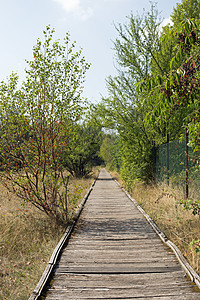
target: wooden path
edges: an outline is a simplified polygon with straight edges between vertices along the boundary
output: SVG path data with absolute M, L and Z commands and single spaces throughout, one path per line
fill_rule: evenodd
M 169 248 L 165 246 L 141 213 L 137 209 L 107 172 L 106 170 L 101 170 L 100 175 L 87 201 L 83 211 L 68 244 L 63 251 L 60 260 L 55 267 L 54 274 L 44 298 L 48 300 L 53 299 L 123 299 L 174 299 L 189 299 L 200 299 L 199 291 L 187 278 L 176 258 L 174 254 Z

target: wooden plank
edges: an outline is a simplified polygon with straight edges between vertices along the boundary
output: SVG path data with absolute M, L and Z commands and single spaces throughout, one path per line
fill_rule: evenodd
M 177 271 L 181 270 L 181 269 L 180 265 L 176 266 L 149 266 L 136 265 L 135 267 L 131 266 L 131 267 L 124 264 L 125 265 L 119 266 L 117 265 L 105 266 L 93 264 L 92 266 L 65 266 L 67 267 L 60 266 L 55 270 L 56 274 L 60 273 L 61 274 L 69 273 L 80 274 L 136 274 L 157 273 L 165 273 Z
M 153 298 L 156 299 L 165 297 L 173 299 L 172 297 L 176 297 L 179 299 L 193 299 L 197 300 L 197 293 L 196 295 L 190 291 L 189 292 L 186 288 L 180 287 L 180 289 L 176 288 L 170 290 L 167 288 L 155 290 L 147 289 L 143 289 L 139 288 L 121 289 L 123 290 L 115 289 L 91 289 L 78 289 L 50 290 L 46 299 L 50 300 L 51 299 L 89 299 L 126 299 L 124 298 L 131 299 L 149 299 Z
M 174 262 L 178 263 L 177 262 L 177 260 L 175 260 L 173 256 L 169 258 L 170 257 L 160 257 L 140 257 L 138 258 L 134 256 L 134 257 L 128 256 L 130 257 L 124 257 L 124 256 L 117 259 L 113 256 L 108 259 L 106 256 L 96 256 L 96 254 L 94 258 L 85 256 L 86 255 L 77 256 L 76 258 L 76 252 L 75 255 L 71 256 L 62 256 L 60 260 L 59 265 L 60 266 L 73 263 L 77 265 L 78 264 L 88 264 L 86 265 L 94 263 L 97 264 L 125 264 L 133 265 L 137 263 L 143 264 L 146 263 L 146 265 L 159 262 L 159 263 L 164 262 L 170 264 Z M 145 258 L 145 262 L 144 259 L 144 258 Z
M 105 238 L 93 238 L 87 237 L 86 239 L 82 238 L 81 240 L 74 239 L 72 243 L 71 240 L 68 244 L 68 247 L 83 247 L 81 246 L 90 247 L 115 247 L 115 248 L 119 246 L 123 248 L 128 247 L 134 249 L 132 250 L 139 248 L 137 247 L 141 247 L 141 249 L 151 249 L 155 246 L 156 249 L 163 250 L 164 252 L 173 253 L 166 245 L 160 244 L 158 240 L 155 240 L 150 243 L 149 244 L 149 239 L 139 238 L 131 238 L 130 236 L 130 240 L 128 237 L 124 239 L 122 237 L 121 239 L 117 238 L 115 239 L 109 238 L 103 239 Z
M 128 286 L 128 287 L 136 285 L 152 285 L 152 283 L 158 285 L 179 284 L 185 283 L 188 285 L 194 286 L 194 284 L 187 280 L 183 271 L 181 270 L 171 273 L 157 273 L 135 274 L 93 274 L 75 274 L 71 273 L 65 274 L 55 274 L 53 281 L 54 286 L 60 285 L 58 286 L 75 287 L 113 287 Z
M 95 252 L 95 250 L 89 251 L 91 250 L 87 250 L 83 249 L 79 251 L 77 250 L 71 251 L 68 253 L 63 254 L 60 261 L 64 261 L 70 259 L 75 261 L 79 260 L 88 261 L 95 261 L 99 260 L 103 261 L 106 259 L 108 262 L 108 254 L 110 260 L 116 262 L 125 261 L 131 261 L 135 262 L 146 261 L 145 259 L 147 259 L 147 261 L 156 261 L 158 260 L 163 261 L 167 260 L 171 262 L 176 261 L 177 263 L 177 259 L 172 255 L 168 256 L 169 255 L 165 255 L 162 252 L 156 255 L 155 252 L 149 251 L 145 251 L 140 255 L 137 258 L 137 253 L 135 250 L 135 254 L 127 250 L 127 251 L 116 251 L 110 250 L 112 251 L 99 250 Z M 117 258 L 113 252 L 116 252 Z M 95 257 L 93 254 L 95 253 Z

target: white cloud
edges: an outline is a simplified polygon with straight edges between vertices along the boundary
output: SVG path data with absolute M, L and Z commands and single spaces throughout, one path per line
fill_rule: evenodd
M 64 10 L 68 13 L 72 13 L 84 20 L 88 19 L 89 17 L 93 15 L 93 9 L 90 7 L 83 7 L 82 3 L 84 2 L 80 0 L 53 0 L 56 2 L 61 5 Z
M 173 24 L 172 20 L 170 19 L 172 18 L 165 18 L 161 23 L 159 27 L 159 29 L 158 27 L 160 34 L 162 32 L 163 28 L 164 27 L 168 25 L 172 26 Z
M 169 24 L 169 25 L 173 25 L 173 23 L 171 19 L 172 18 L 165 18 L 162 22 L 160 27 L 162 28 L 163 27 Z

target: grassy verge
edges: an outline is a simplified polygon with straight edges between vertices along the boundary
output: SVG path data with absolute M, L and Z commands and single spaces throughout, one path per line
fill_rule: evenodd
M 196 253 L 196 248 L 195 240 L 200 240 L 200 216 L 194 216 L 191 211 L 186 211 L 183 206 L 178 203 L 182 198 L 183 192 L 177 189 L 173 189 L 165 185 L 147 185 L 140 183 L 134 184 L 129 192 L 132 196 L 150 216 L 170 240 L 176 244 L 179 248 L 190 264 L 196 271 L 200 275 L 200 253 Z M 120 183 L 122 185 L 126 187 L 124 183 L 120 180 L 120 176 L 116 173 L 112 173 L 113 177 L 117 179 Z
M 1 230 L 0 245 L 0 284 L 1 288 L 0 293 L 0 299 L 5 300 L 17 300 L 28 299 L 33 290 L 40 278 L 48 262 L 55 247 L 66 229 L 58 226 L 50 220 L 50 218 L 31 205 L 23 202 L 15 196 L 11 194 L 0 184 L 0 226 Z M 86 193 L 94 178 L 89 178 L 87 179 L 75 179 L 71 180 L 71 193 L 76 195 L 69 204 L 71 215 Z M 81 185 L 81 189 L 77 187 Z

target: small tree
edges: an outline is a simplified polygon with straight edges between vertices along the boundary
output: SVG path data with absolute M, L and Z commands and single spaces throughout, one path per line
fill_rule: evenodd
M 120 160 L 120 145 L 119 138 L 116 134 L 112 133 L 113 134 L 105 134 L 100 149 L 100 156 L 103 160 L 106 166 L 107 167 L 111 170 L 117 169 L 119 171 L 121 161 Z
M 70 141 L 73 125 L 79 117 L 82 111 L 81 104 L 81 95 L 85 72 L 89 66 L 81 55 L 81 51 L 74 52 L 75 43 L 71 44 L 68 33 L 65 38 L 63 45 L 58 41 L 51 41 L 54 31 L 48 26 L 44 32 L 44 44 L 38 39 L 36 45 L 33 49 L 34 60 L 28 62 L 29 67 L 26 71 L 26 80 L 23 84 L 21 89 L 17 90 L 18 77 L 12 73 L 8 83 L 2 82 L 0 86 L 0 96 L 1 138 L 0 142 L 1 162 L 1 178 L 10 190 L 26 201 L 30 202 L 39 209 L 43 211 L 48 215 L 54 218 L 57 222 L 66 223 L 68 219 L 67 197 L 69 177 L 64 170 L 63 163 L 63 152 L 67 148 Z
M 100 150 L 100 145 L 102 138 L 102 133 L 99 127 L 90 126 L 87 124 L 83 124 L 81 125 L 77 125 L 73 133 L 73 137 L 68 148 L 64 151 L 64 165 L 69 172 L 75 177 L 80 178 L 88 175 L 91 173 L 93 164 L 98 151 Z

